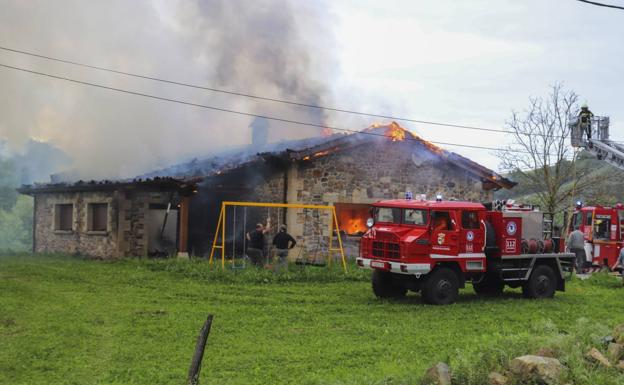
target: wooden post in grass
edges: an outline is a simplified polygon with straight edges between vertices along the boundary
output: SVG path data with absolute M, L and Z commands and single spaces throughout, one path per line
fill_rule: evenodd
M 201 369 L 201 365 L 207 340 L 210 331 L 213 318 L 213 314 L 209 314 L 200 332 L 198 337 L 194 354 L 189 370 L 187 382 L 188 385 L 197 385 L 199 382 L 199 377 Z

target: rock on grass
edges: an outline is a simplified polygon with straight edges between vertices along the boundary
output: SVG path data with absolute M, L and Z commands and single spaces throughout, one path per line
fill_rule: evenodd
M 505 376 L 499 373 L 495 372 L 491 372 L 488 376 L 488 384 L 491 385 L 508 385 L 509 383 L 509 379 Z
M 601 365 L 605 367 L 611 367 L 611 365 L 608 359 L 599 351 L 595 348 L 591 348 L 586 354 L 586 357 L 590 360 Z
M 615 342 L 624 344 L 624 324 L 620 324 L 614 328 L 613 335 L 614 339 L 615 337 Z
M 555 385 L 560 383 L 561 374 L 565 371 L 565 368 L 556 358 L 544 357 L 533 355 L 525 355 L 513 359 L 509 365 L 511 372 L 521 381 L 532 381 L 549 385 Z
M 624 344 L 614 343 L 610 343 L 608 346 L 607 352 L 607 356 L 611 361 L 616 362 L 623 358 L 624 358 Z
M 450 370 L 447 364 L 440 362 L 433 366 L 427 370 L 423 379 L 423 385 L 451 385 L 451 381 Z

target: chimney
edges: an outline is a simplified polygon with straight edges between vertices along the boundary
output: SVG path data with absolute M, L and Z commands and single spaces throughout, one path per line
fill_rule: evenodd
M 252 132 L 252 138 L 251 142 L 253 146 L 258 147 L 263 147 L 267 144 L 268 140 L 268 133 L 269 125 L 268 120 L 264 118 L 256 117 L 250 125 Z

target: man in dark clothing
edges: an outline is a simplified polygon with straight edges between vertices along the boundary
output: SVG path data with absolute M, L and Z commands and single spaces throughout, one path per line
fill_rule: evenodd
M 591 119 L 595 115 L 591 112 L 586 104 L 585 103 L 582 107 L 581 105 L 581 110 L 579 113 L 579 118 L 582 129 L 586 132 L 587 138 L 589 140 L 591 139 L 592 131 L 591 123 Z
M 263 266 L 264 254 L 264 236 L 270 229 L 270 218 L 268 218 L 266 227 L 259 223 L 257 224 L 255 230 L 247 233 L 246 236 L 248 242 L 247 253 L 253 265 L 261 267 Z
M 282 268 L 287 271 L 288 265 L 288 254 L 289 250 L 293 248 L 296 244 L 296 240 L 289 234 L 288 235 L 286 226 L 282 225 L 279 232 L 275 236 L 272 243 L 276 247 L 277 251 L 277 258 L 276 271 L 280 271 Z

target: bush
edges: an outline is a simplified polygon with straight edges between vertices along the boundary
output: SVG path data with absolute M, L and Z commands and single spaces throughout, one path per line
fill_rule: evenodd
M 0 209 L 0 250 L 9 250 L 18 252 L 29 251 L 32 249 L 33 205 L 33 201 L 31 197 L 21 195 L 18 198 L 15 206 L 8 210 L 4 210 Z

